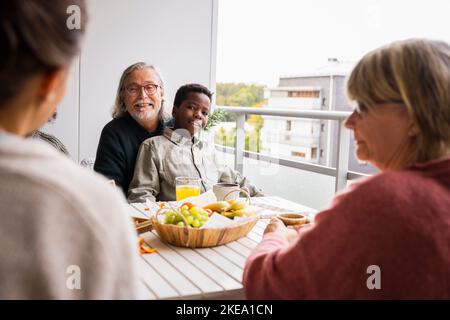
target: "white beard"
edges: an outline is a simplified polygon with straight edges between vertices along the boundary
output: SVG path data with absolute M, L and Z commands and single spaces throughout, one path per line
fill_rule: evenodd
M 154 111 L 152 110 L 146 110 L 144 111 L 138 112 L 134 111 L 130 113 L 132 117 L 136 120 L 143 121 L 152 119 L 154 115 Z

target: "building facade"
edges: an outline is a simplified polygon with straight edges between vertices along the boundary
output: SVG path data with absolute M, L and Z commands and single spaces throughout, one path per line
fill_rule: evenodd
M 336 163 L 337 135 L 338 122 L 329 120 L 286 118 L 264 116 L 264 125 L 261 130 L 262 152 L 286 159 L 297 161 L 304 161 L 321 165 L 335 167 Z M 325 110 L 348 111 L 352 110 L 345 96 L 345 83 L 349 68 L 345 66 L 329 66 L 317 72 L 286 76 L 281 76 L 277 87 L 266 89 L 265 93 L 268 103 L 266 107 L 283 109 L 302 110 Z M 373 173 L 377 170 L 369 165 L 359 163 L 354 156 L 355 150 L 355 144 L 351 140 L 350 149 L 349 171 Z

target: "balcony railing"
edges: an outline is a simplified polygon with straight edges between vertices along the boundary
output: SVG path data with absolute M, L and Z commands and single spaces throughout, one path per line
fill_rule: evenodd
M 218 106 L 217 108 L 227 112 L 236 114 L 236 139 L 235 148 L 233 148 L 216 145 L 217 149 L 223 152 L 234 154 L 234 158 L 235 169 L 244 174 L 244 157 L 251 158 L 255 158 L 259 160 L 273 163 L 277 163 L 280 165 L 312 172 L 335 177 L 335 192 L 344 189 L 347 185 L 347 181 L 367 176 L 366 174 L 348 171 L 350 138 L 350 132 L 343 125 L 345 120 L 350 114 L 350 112 L 338 111 L 308 110 L 292 110 L 268 108 L 231 107 L 227 106 Z M 336 167 L 331 167 L 279 158 L 269 155 L 247 151 L 244 150 L 245 142 L 245 132 L 244 128 L 246 115 L 262 115 L 283 117 L 300 118 L 327 120 L 333 120 L 338 122 L 338 130 L 337 135 L 338 143 L 337 148 Z

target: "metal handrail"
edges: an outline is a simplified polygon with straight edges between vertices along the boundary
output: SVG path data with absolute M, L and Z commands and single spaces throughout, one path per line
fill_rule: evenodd
M 314 110 L 297 110 L 285 109 L 271 106 L 271 108 L 264 107 L 264 108 L 243 107 L 223 106 L 217 106 L 218 109 L 231 113 L 242 114 L 266 115 L 271 116 L 289 117 L 302 118 L 308 118 L 326 120 L 333 120 L 342 121 L 350 116 L 351 112 L 343 111 L 336 111 Z
M 235 169 L 243 173 L 243 161 L 244 157 L 248 157 L 257 158 L 263 161 L 273 162 L 276 161 L 280 164 L 286 166 L 323 174 L 335 177 L 335 192 L 344 189 L 347 185 L 347 180 L 358 178 L 366 175 L 348 171 L 349 151 L 350 135 L 349 130 L 344 130 L 343 125 L 344 121 L 350 116 L 351 112 L 339 111 L 311 110 L 294 110 L 270 107 L 258 108 L 224 106 L 217 106 L 217 109 L 237 114 L 236 125 L 236 142 L 234 150 L 235 160 Z M 279 158 L 264 154 L 248 152 L 244 150 L 245 142 L 245 133 L 244 129 L 245 121 L 245 114 L 300 118 L 331 120 L 338 121 L 338 138 L 337 159 L 336 168 Z M 222 149 L 230 153 L 230 148 L 217 147 L 218 150 Z

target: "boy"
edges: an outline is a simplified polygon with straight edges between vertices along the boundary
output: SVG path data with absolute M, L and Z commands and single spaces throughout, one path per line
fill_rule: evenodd
M 174 120 L 174 127 L 165 129 L 162 136 L 153 137 L 144 141 L 140 147 L 137 159 L 133 178 L 128 191 L 128 202 L 144 202 L 148 199 L 155 201 L 171 201 L 176 199 L 175 190 L 175 178 L 181 176 L 200 177 L 202 192 L 212 189 L 213 185 L 219 182 L 237 183 L 242 187 L 248 188 L 251 196 L 263 196 L 262 191 L 258 189 L 239 173 L 226 166 L 219 165 L 213 148 L 208 148 L 206 144 L 194 136 L 207 125 L 210 110 L 212 93 L 205 87 L 199 84 L 188 84 L 179 88 L 175 97 L 172 113 Z

